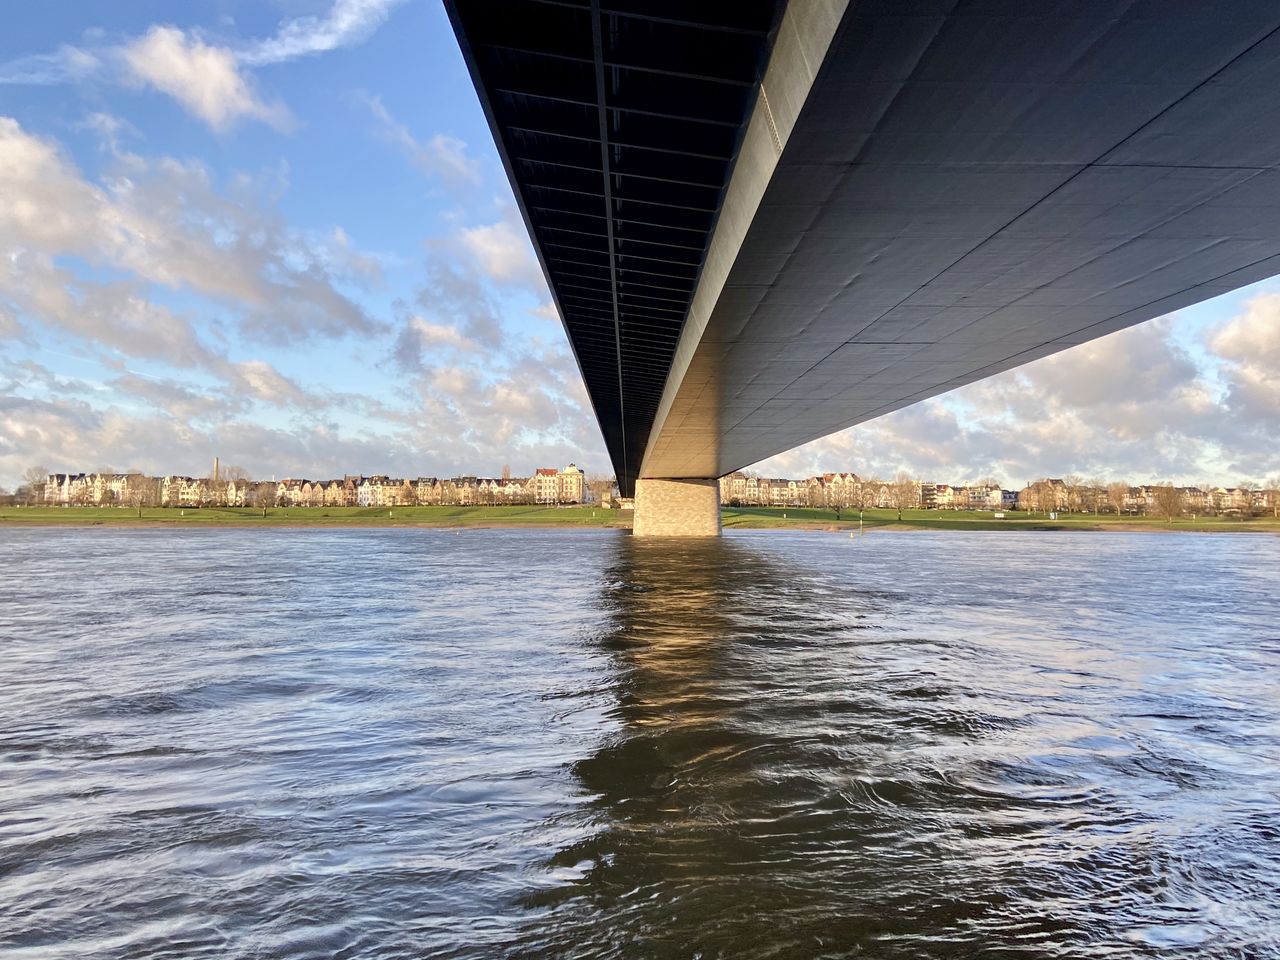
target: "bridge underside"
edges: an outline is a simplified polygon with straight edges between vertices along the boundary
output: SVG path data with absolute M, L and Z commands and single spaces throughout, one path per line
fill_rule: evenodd
M 636 478 L 712 478 L 840 429 L 1280 272 L 1280 5 L 1252 0 L 1080 0 L 1028 3 L 1017 0 L 813 0 L 743 6 L 746 43 L 731 68 L 717 62 L 716 47 L 663 46 L 662 78 L 609 65 L 609 45 L 628 35 L 644 48 L 631 14 L 609 12 L 617 4 L 453 1 L 456 24 L 586 380 L 624 489 Z M 568 202 L 544 215 L 550 194 L 512 152 L 520 134 L 493 103 L 501 94 L 475 46 L 471 14 L 494 9 L 565 10 L 597 29 L 595 69 L 582 71 L 570 100 L 600 106 L 608 122 L 597 123 L 595 218 L 614 223 L 599 242 L 602 305 L 619 349 L 591 347 L 573 283 L 556 265 L 563 249 L 556 225 Z M 690 242 L 675 222 L 645 217 L 645 246 L 632 242 L 627 180 L 610 161 L 672 150 L 665 121 L 631 126 L 616 97 L 648 97 L 643 114 L 696 113 L 711 127 L 706 84 L 737 84 L 756 71 L 732 135 L 723 127 L 732 111 L 721 101 L 719 152 L 703 140 L 633 178 L 643 210 L 700 208 L 702 239 Z M 671 258 L 654 252 L 667 242 L 689 248 L 661 328 L 650 326 L 641 270 Z M 738 4 L 672 4 L 670 18 L 706 16 L 727 36 Z M 703 201 L 686 204 L 693 181 L 704 184 Z M 622 5 L 661 18 L 639 1 Z M 708 81 L 709 63 L 725 75 Z M 680 144 L 695 143 L 682 125 Z
M 592 401 L 624 495 L 632 492 L 745 125 L 754 107 L 780 4 L 774 0 L 602 0 L 446 0 L 446 5 Z

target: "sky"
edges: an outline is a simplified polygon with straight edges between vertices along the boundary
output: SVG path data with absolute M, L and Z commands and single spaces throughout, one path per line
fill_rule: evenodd
M 260 478 L 385 473 L 403 476 L 493 475 L 576 462 L 593 474 L 610 470 L 598 428 L 445 14 L 436 0 L 304 0 L 104 3 L 61 0 L 24 6 L 0 35 L 0 486 L 12 489 L 35 464 L 54 471 L 125 470 L 203 475 L 215 456 Z M 991 477 L 1013 487 L 1045 475 L 1195 483 L 1262 482 L 1280 473 L 1280 281 L 1267 281 L 1020 368 L 774 457 L 754 469 L 775 477 L 844 470 L 957 483 Z

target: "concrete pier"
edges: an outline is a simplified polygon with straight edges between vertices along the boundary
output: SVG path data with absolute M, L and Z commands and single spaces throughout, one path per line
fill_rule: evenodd
M 720 514 L 719 481 L 715 479 L 651 479 L 641 478 L 636 481 L 633 535 L 640 537 L 717 537 L 721 532 Z

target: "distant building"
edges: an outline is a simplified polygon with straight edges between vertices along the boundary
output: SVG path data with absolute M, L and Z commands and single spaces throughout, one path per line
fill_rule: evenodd
M 213 499 L 208 483 L 205 479 L 185 476 L 170 475 L 161 479 L 161 505 L 173 507 L 198 507 L 209 503 Z
M 585 472 L 574 464 L 570 462 L 560 473 L 558 477 L 560 502 L 565 503 L 579 504 L 585 502 L 586 484 Z
M 586 495 L 585 473 L 574 464 L 571 463 L 559 472 L 553 468 L 537 468 L 526 484 L 526 490 L 532 502 L 542 504 L 560 504 L 583 503 Z

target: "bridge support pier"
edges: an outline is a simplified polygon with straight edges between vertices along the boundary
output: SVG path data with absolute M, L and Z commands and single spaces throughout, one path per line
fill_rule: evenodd
M 719 487 L 718 479 L 653 479 L 642 478 L 636 480 L 633 535 L 639 537 L 717 537 L 721 533 Z

